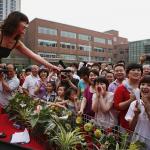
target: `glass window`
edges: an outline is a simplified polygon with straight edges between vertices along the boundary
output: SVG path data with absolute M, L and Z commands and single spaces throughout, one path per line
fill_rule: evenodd
M 38 45 L 50 47 L 57 47 L 57 41 L 52 41 L 46 40 L 38 39 Z
M 62 54 L 61 57 L 65 60 L 76 60 L 76 56 L 74 55 L 68 55 Z
M 48 28 L 42 27 L 38 27 L 38 33 L 46 34 L 53 35 L 57 35 L 57 30 L 55 29 Z
M 83 34 L 79 34 L 78 37 L 80 40 L 84 40 L 89 41 L 91 40 L 91 36 L 90 36 Z
M 92 62 L 93 61 L 97 61 L 95 62 L 100 61 L 104 61 L 105 59 L 105 57 L 91 57 Z
M 124 50 L 123 52 L 121 49 L 120 54 L 124 54 Z
M 104 48 L 98 47 L 94 47 L 94 51 L 100 52 L 104 52 Z
M 105 44 L 106 43 L 106 39 L 102 38 L 94 37 L 94 42 L 99 43 Z
M 72 43 L 60 42 L 60 47 L 63 48 L 72 49 L 76 49 L 76 44 Z
M 63 37 L 72 38 L 76 39 L 76 33 L 64 31 L 61 31 L 61 36 Z
M 38 56 L 39 55 L 44 58 L 51 59 L 61 58 L 59 56 L 54 53 L 48 53 L 38 52 Z
M 79 50 L 88 51 L 92 50 L 91 49 L 91 46 L 83 45 L 79 45 Z
M 112 40 L 108 39 L 107 41 L 108 45 L 112 45 Z
M 78 56 L 78 59 L 81 61 L 88 61 L 89 59 L 89 57 L 87 56 Z

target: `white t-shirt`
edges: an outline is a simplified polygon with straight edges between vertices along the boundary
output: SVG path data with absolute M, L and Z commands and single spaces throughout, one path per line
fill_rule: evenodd
M 27 89 L 29 91 L 29 95 L 32 96 L 34 96 L 35 89 L 37 81 L 39 80 L 38 76 L 36 77 L 32 75 L 30 75 L 26 77 L 22 87 L 25 89 Z
M 140 107 L 141 113 L 139 115 L 138 119 L 134 132 L 138 134 L 134 134 L 132 138 L 133 141 L 135 141 L 139 140 L 147 144 L 149 150 L 150 148 L 150 121 L 145 111 L 144 104 L 143 106 L 143 102 L 144 101 L 140 100 Z M 131 103 L 127 113 L 125 117 L 126 120 L 128 121 L 133 119 L 134 115 L 134 111 L 136 104 L 136 100 Z
M 110 103 L 111 106 L 112 104 L 112 106 L 109 111 L 105 112 L 101 111 L 101 107 L 102 107 L 99 102 L 97 105 L 98 105 L 98 112 L 96 113 L 95 114 L 96 123 L 100 126 L 102 126 L 106 128 L 112 127 L 116 125 L 117 125 L 117 116 L 116 112 L 113 108 L 113 103 L 114 103 L 113 99 L 114 93 L 110 92 L 107 92 L 107 94 L 103 99 L 106 103 Z M 92 100 L 94 101 L 95 100 L 97 96 L 96 95 L 96 94 L 97 93 L 93 94 Z
M 2 81 L 1 83 L 0 81 L 0 106 L 1 104 L 3 108 L 4 107 L 7 106 L 11 97 L 13 92 L 15 92 L 15 89 L 16 91 L 19 86 L 20 81 L 19 80 L 15 75 L 12 79 L 8 79 L 6 82 L 8 83 L 9 87 L 11 90 L 11 92 L 9 92 L 3 91 Z

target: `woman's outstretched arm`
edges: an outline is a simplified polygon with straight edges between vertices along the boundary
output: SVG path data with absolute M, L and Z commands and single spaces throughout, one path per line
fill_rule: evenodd
M 36 54 L 28 48 L 20 41 L 19 41 L 16 47 L 17 51 L 18 50 L 23 54 L 37 62 L 44 65 L 45 66 L 50 69 L 56 70 L 59 71 L 60 70 L 59 67 L 58 67 L 54 65 L 53 65 L 40 56 Z

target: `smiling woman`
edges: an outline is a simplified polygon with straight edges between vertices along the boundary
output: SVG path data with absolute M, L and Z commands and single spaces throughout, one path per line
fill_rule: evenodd
M 33 52 L 29 49 L 22 43 L 20 39 L 25 33 L 26 29 L 28 26 L 29 22 L 28 17 L 24 14 L 20 12 L 16 11 L 11 13 L 10 13 L 8 17 L 5 20 L 2 26 L 1 25 L 0 43 L 0 59 L 8 57 L 10 53 L 13 49 L 17 49 L 19 51 L 23 54 L 32 59 L 38 62 L 39 63 L 44 65 L 50 69 L 56 70 L 59 71 L 59 68 L 51 64 L 41 57 Z

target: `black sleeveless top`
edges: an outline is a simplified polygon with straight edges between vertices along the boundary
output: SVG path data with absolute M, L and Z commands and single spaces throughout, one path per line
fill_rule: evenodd
M 12 49 L 14 49 L 18 41 L 16 39 L 16 41 L 12 48 L 8 48 L 4 47 L 1 46 L 3 38 L 3 34 L 2 33 L 0 44 L 0 59 L 3 58 L 4 58 L 8 57 Z

